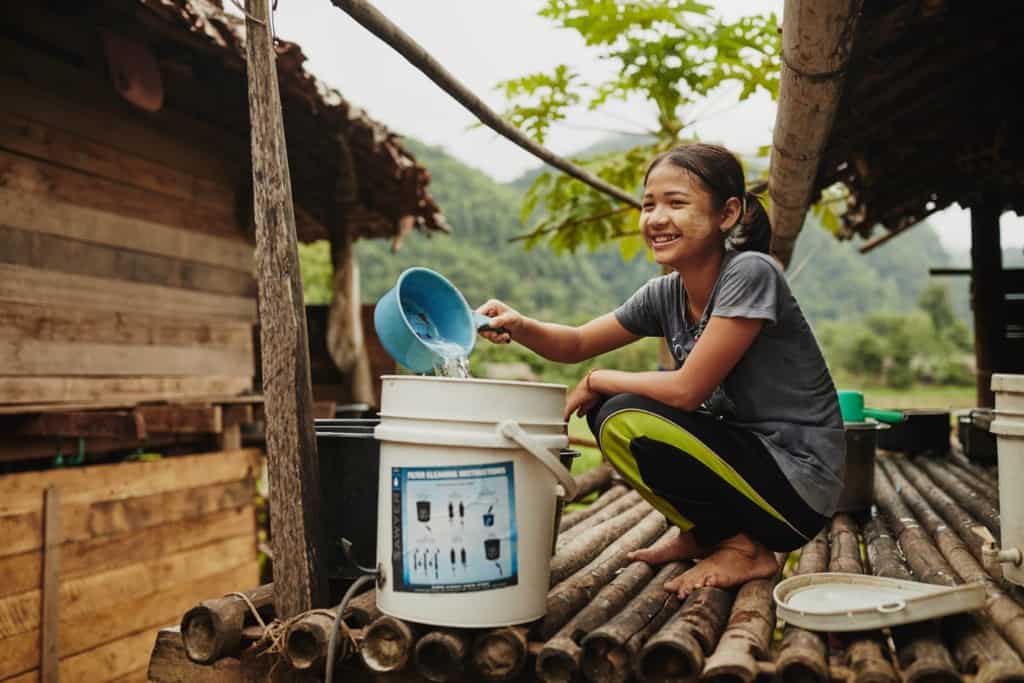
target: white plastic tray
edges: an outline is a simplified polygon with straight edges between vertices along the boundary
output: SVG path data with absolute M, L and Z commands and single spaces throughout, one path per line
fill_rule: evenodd
M 980 609 L 985 605 L 986 596 L 984 583 L 976 583 L 953 587 L 936 586 L 918 582 L 855 574 L 830 572 L 805 574 L 786 579 L 775 586 L 774 595 L 779 617 L 789 623 L 809 630 L 831 632 L 861 631 L 921 621 L 956 613 Z

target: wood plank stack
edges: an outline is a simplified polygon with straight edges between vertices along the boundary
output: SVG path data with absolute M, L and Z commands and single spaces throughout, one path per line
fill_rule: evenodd
M 253 449 L 164 458 L 158 461 L 111 464 L 0 476 L 0 602 L 0 681 L 39 681 L 41 630 L 54 629 L 61 681 L 105 681 L 127 677 L 142 681 L 158 628 L 178 623 L 184 611 L 200 600 L 259 585 L 253 498 L 263 455 Z M 57 602 L 58 623 L 43 623 L 44 559 L 54 552 L 59 559 Z M 60 490 L 59 538 L 45 538 L 44 493 L 49 486 Z

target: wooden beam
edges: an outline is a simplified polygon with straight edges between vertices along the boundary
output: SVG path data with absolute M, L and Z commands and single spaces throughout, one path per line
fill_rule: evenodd
M 22 417 L 10 417 L 0 420 L 6 434 L 12 437 L 19 436 L 43 436 L 81 438 L 93 438 L 97 437 L 145 439 L 147 435 L 145 422 L 141 417 L 128 411 L 73 411 L 70 412 L 47 413 Z
M 788 265 L 808 207 L 814 199 L 812 192 L 823 152 L 837 109 L 859 11 L 861 0 L 786 0 L 783 13 L 782 66 L 779 101 L 774 130 L 770 164 L 769 191 L 771 198 L 770 216 L 772 225 L 771 251 L 784 265 Z
M 251 349 L 213 349 L 202 346 L 182 347 L 145 346 L 35 341 L 9 341 L 0 339 L 0 373 L 7 376 L 143 376 L 147 375 L 172 376 L 208 376 L 222 373 L 239 377 L 254 372 L 254 355 Z
M 1002 261 L 1000 227 L 1001 205 L 997 198 L 988 196 L 971 208 L 971 245 L 972 273 L 971 300 L 974 318 L 977 406 L 994 407 L 994 395 L 991 389 L 991 375 L 1003 367 L 1004 340 L 1006 327 L 1002 281 Z
M 286 619 L 311 609 L 329 606 L 329 590 L 323 565 L 324 549 L 320 520 L 320 488 L 304 304 L 297 252 L 294 211 L 279 92 L 268 0 L 246 0 L 247 71 L 250 118 L 260 315 L 262 373 L 267 414 L 266 434 L 270 487 L 270 505 L 275 584 L 275 605 L 278 618 Z
M 204 433 L 219 433 L 223 431 L 222 407 L 218 405 L 205 406 L 163 405 L 146 405 L 135 407 L 134 412 L 141 417 L 148 433 L 174 433 L 181 434 Z
M 333 4 L 394 49 L 488 127 L 547 164 L 588 185 L 598 191 L 636 208 L 640 208 L 640 202 L 633 194 L 605 182 L 588 171 L 553 153 L 505 121 L 451 74 L 424 49 L 366 0 L 330 0 Z
M 151 377 L 98 377 L 88 378 L 66 377 L 0 377 L 0 414 L 15 414 L 82 409 L 102 409 L 132 406 L 141 402 L 166 401 L 208 400 L 219 395 L 239 394 L 252 390 L 253 376 Z M 65 405 L 54 406 L 57 402 Z
M 256 301 L 250 297 L 224 295 L 114 279 L 64 273 L 57 277 L 53 271 L 0 263 L 0 300 L 4 301 L 48 306 L 56 305 L 98 309 L 107 311 L 150 314 L 156 311 L 165 316 L 192 319 L 228 319 L 252 321 L 256 318 Z
M 40 666 L 41 672 L 40 679 L 41 683 L 58 683 L 60 599 L 62 527 L 61 520 L 60 489 L 55 486 L 49 486 L 45 492 L 45 525 L 42 578 L 41 659 Z

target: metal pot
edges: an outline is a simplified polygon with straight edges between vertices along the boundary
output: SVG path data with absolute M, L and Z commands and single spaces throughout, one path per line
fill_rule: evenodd
M 857 512 L 869 509 L 874 501 L 873 491 L 876 449 L 878 432 L 890 428 L 888 425 L 867 421 L 862 422 L 844 422 L 846 442 L 846 462 L 844 484 L 837 507 L 837 512 Z

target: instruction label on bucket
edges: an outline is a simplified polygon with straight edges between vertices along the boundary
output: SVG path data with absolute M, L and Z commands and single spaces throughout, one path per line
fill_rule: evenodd
M 445 593 L 481 591 L 517 584 L 517 535 L 515 511 L 513 462 L 474 466 L 454 466 L 419 468 L 392 467 L 392 557 L 396 591 Z

